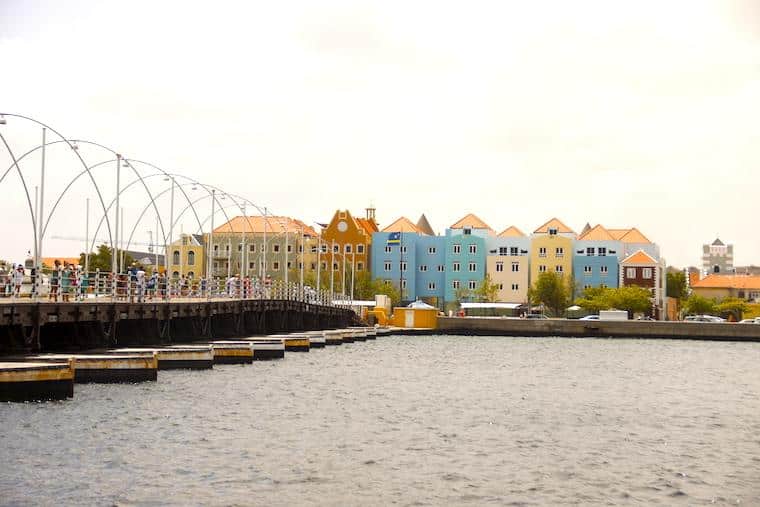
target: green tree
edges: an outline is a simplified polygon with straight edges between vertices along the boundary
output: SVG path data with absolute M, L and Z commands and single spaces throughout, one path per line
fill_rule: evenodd
M 706 298 L 694 293 L 692 293 L 686 301 L 684 305 L 684 308 L 687 314 L 694 315 L 712 314 L 716 313 L 715 305 L 715 301 Z
M 590 313 L 598 314 L 602 310 L 610 309 L 610 289 L 597 287 L 593 287 L 584 290 L 583 296 L 580 299 L 576 300 L 576 304 L 585 310 Z
M 681 271 L 676 272 L 670 272 L 666 274 L 667 286 L 666 295 L 681 301 L 685 300 L 688 296 L 688 292 L 687 281 L 685 273 Z
M 651 293 L 649 289 L 636 286 L 625 286 L 611 290 L 609 299 L 612 307 L 622 310 L 628 311 L 630 319 L 634 313 L 649 313 L 652 308 Z
M 93 271 L 98 270 L 110 272 L 112 268 L 112 249 L 105 244 L 102 244 L 97 247 L 97 252 L 90 253 L 89 258 L 89 270 Z M 125 253 L 124 260 L 124 266 L 127 267 L 136 261 L 134 259 L 130 254 Z M 85 253 L 80 253 L 80 260 L 79 262 L 81 266 L 85 266 Z M 120 254 L 121 250 L 117 250 L 117 254 Z
M 494 302 L 498 300 L 498 296 L 499 288 L 498 284 L 492 282 L 490 275 L 488 273 L 475 290 L 474 294 L 481 302 Z
M 742 319 L 744 313 L 748 312 L 750 308 L 748 304 L 743 300 L 738 298 L 727 297 L 715 306 L 715 310 L 724 315 L 727 314 L 732 315 L 736 323 Z
M 555 273 L 545 272 L 540 273 L 534 285 L 529 292 L 529 298 L 533 304 L 543 304 L 548 308 L 553 316 L 562 316 L 571 299 L 570 293 L 571 289 L 561 274 Z
M 455 290 L 454 295 L 455 300 L 459 303 L 468 301 L 472 296 L 472 291 L 466 287 L 461 286 Z

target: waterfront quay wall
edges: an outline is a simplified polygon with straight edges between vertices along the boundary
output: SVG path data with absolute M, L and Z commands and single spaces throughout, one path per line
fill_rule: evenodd
M 355 313 L 349 309 L 319 305 L 290 300 L 231 300 L 220 300 L 180 302 L 151 302 L 139 303 L 117 302 L 56 303 L 52 302 L 0 304 L 0 355 L 21 352 L 49 352 L 74 351 L 100 348 L 165 344 L 197 340 L 234 338 L 266 334 L 348 327 L 359 324 Z
M 438 333 L 443 334 L 503 336 L 550 336 L 573 337 L 626 338 L 684 339 L 729 341 L 743 341 L 760 342 L 760 325 L 750 324 L 654 321 L 588 321 L 557 319 L 513 319 L 486 317 L 438 317 Z

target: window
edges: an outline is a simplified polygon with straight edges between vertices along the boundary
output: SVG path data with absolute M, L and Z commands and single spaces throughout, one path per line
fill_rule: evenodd
M 598 250 L 598 255 L 601 256 L 606 256 L 606 247 L 599 247 Z
M 228 244 L 226 245 L 225 246 L 225 251 L 226 251 L 228 255 L 230 251 L 230 245 Z
M 391 253 L 392 249 L 392 247 L 390 246 L 385 246 L 385 253 Z
M 584 266 L 584 273 L 585 275 L 590 276 L 592 273 L 592 267 L 590 266 Z
M 242 252 L 242 247 L 243 247 L 242 243 L 238 243 L 237 247 L 237 251 L 240 252 Z
M 280 267 L 280 266 L 279 262 L 274 261 L 272 265 L 272 269 L 275 271 L 278 271 Z
M 544 247 L 540 247 L 539 250 L 539 257 L 546 257 L 546 248 Z
M 340 246 L 338 244 L 334 244 L 333 247 L 333 253 L 339 253 L 340 251 Z
M 401 246 L 400 249 L 401 254 L 406 254 L 407 252 L 407 246 Z
M 253 262 L 249 262 L 249 269 L 254 269 L 255 267 L 255 263 Z
M 255 253 L 256 250 L 255 245 L 256 244 L 250 244 L 249 247 L 249 252 L 251 253 Z
M 292 246 L 293 245 L 289 244 L 287 246 L 287 253 L 292 253 Z
M 563 271 L 563 266 L 561 265 L 556 265 L 555 268 L 555 272 L 560 273 L 564 272 Z
M 642 272 L 644 280 L 645 279 L 651 279 L 652 277 L 652 268 L 643 268 Z
M 407 281 L 406 279 L 402 279 L 401 282 L 401 289 L 406 289 L 407 287 Z
M 339 265 L 337 262 L 334 262 L 333 265 L 333 271 L 338 271 Z
M 456 254 L 460 254 L 461 252 L 461 245 L 459 244 L 454 244 L 453 247 L 453 253 Z
M 356 265 L 356 270 L 359 271 L 363 271 L 364 268 L 363 263 L 364 262 L 358 262 Z
M 452 266 L 452 271 L 455 272 L 459 272 L 460 270 L 460 263 L 458 262 L 454 262 Z
M 592 285 L 588 284 L 584 284 L 583 289 L 586 290 L 592 288 Z
M 327 266 L 327 263 L 323 261 L 322 263 L 321 261 L 321 265 L 320 269 L 322 270 L 326 270 Z
M 215 254 L 218 253 L 219 249 L 219 245 L 214 245 L 213 248 L 213 250 Z
M 428 285 L 428 290 L 432 290 L 430 291 L 436 290 L 436 286 L 435 282 L 429 282 Z
M 468 266 L 469 272 L 473 272 L 477 271 L 477 263 L 474 262 L 470 262 Z
M 547 265 L 539 265 L 538 268 L 539 273 L 545 273 L 547 271 L 546 266 Z
M 558 229 L 556 228 L 550 228 L 548 229 L 549 235 L 557 235 L 558 233 Z
M 272 245 L 273 249 L 274 254 L 275 253 L 279 253 L 280 251 L 280 245 L 278 244 L 274 244 Z
M 300 271 L 303 267 L 303 263 L 302 262 L 298 262 L 298 268 Z
M 400 270 L 402 271 L 406 271 L 407 269 L 407 262 L 400 262 Z
M 508 252 L 508 248 L 506 247 L 499 247 L 499 255 L 502 256 L 506 256 Z
M 426 272 L 427 270 L 427 265 L 420 265 L 419 267 L 419 271 L 422 272 Z
M 475 244 L 470 244 L 469 247 L 469 253 L 472 254 L 476 254 L 477 252 L 477 245 Z
M 608 274 L 608 266 L 601 266 L 600 268 L 600 272 L 603 276 Z
M 299 253 L 303 253 L 304 250 L 303 245 L 302 243 L 300 246 L 299 244 L 298 251 Z
M 504 268 L 504 263 L 502 262 L 496 262 L 496 272 L 503 272 Z
M 440 272 L 444 272 L 445 270 L 444 265 L 438 265 L 437 267 L 437 271 Z
M 324 244 L 320 246 L 321 253 L 327 253 L 327 244 Z
M 189 251 L 187 255 L 187 263 L 190 267 L 191 266 L 195 264 L 195 252 L 193 251 Z
M 612 255 L 615 255 L 616 253 L 616 251 L 614 250 L 609 250 L 609 252 L 608 253 Z
M 515 291 L 519 290 L 519 284 L 512 283 L 511 288 L 514 292 Z
M 564 251 L 563 247 L 557 247 L 555 250 L 555 256 L 558 258 L 562 258 L 564 255 Z
M 310 264 L 310 270 L 314 271 L 315 269 L 316 271 L 316 265 L 318 265 L 314 262 L 313 262 L 311 263 Z
M 287 264 L 286 270 L 287 269 L 289 270 L 292 269 L 292 262 L 288 261 Z
M 512 262 L 511 265 L 511 271 L 514 272 L 519 272 L 519 263 L 517 262 Z
M 517 256 L 519 255 L 518 248 L 516 247 L 510 247 L 510 256 Z
M 603 288 L 607 288 L 609 287 L 605 284 L 603 283 L 599 285 L 599 287 L 605 289 Z
M 631 278 L 635 278 L 636 276 L 636 269 L 634 268 L 626 268 L 626 277 L 630 279 Z
M 476 289 L 476 282 L 472 280 L 471 280 L 469 281 L 468 282 L 468 289 L 472 290 Z
M 175 266 L 176 265 L 180 264 L 180 252 L 177 250 L 176 249 L 173 253 L 172 258 L 172 262 Z
M 432 254 L 436 254 L 436 247 L 429 247 L 428 249 L 428 253 L 432 255 Z
M 359 254 L 363 254 L 364 252 L 364 246 L 363 244 L 360 244 L 356 245 L 356 252 Z
M 463 235 L 471 235 L 471 230 L 470 228 L 467 228 L 463 229 Z
M 389 272 L 387 271 L 391 271 L 391 262 L 387 261 L 384 264 L 384 271 Z
M 460 287 L 460 281 L 458 280 L 453 280 L 452 283 L 452 288 L 455 289 L 459 289 Z
M 346 244 L 345 243 L 344 248 L 345 253 L 352 253 L 352 245 L 350 244 Z
M 179 272 L 175 271 L 172 274 L 172 278 L 178 278 L 179 276 Z
M 500 284 L 497 284 L 498 290 L 503 290 L 503 288 L 504 288 L 502 283 L 498 283 Z
M 595 254 L 595 248 L 593 247 L 589 247 L 587 248 L 586 249 L 586 256 L 594 256 Z

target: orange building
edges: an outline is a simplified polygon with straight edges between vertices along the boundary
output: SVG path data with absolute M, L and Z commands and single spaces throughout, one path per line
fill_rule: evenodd
M 370 269 L 370 254 L 372 238 L 372 234 L 379 231 L 375 218 L 375 208 L 366 208 L 366 218 L 356 218 L 347 210 L 337 210 L 331 221 L 323 230 L 321 235 L 323 246 L 323 251 L 329 256 L 327 260 L 333 259 L 332 269 L 337 272 L 342 270 L 345 263 L 347 273 L 366 271 Z

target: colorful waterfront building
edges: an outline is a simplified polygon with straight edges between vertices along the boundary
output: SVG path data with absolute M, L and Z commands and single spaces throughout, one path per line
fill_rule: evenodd
M 651 293 L 653 317 L 660 319 L 665 313 L 665 267 L 663 263 L 643 250 L 639 250 L 631 254 L 621 261 L 620 266 L 620 286 L 636 286 L 648 289 Z
M 573 250 L 573 271 L 576 295 L 581 295 L 585 289 L 601 287 L 617 288 L 619 284 L 619 264 L 625 252 L 622 241 L 615 239 L 609 231 L 600 224 L 592 228 L 588 225 L 574 243 Z
M 181 234 L 178 240 L 172 242 L 169 246 L 169 273 L 172 278 L 178 278 L 183 275 L 190 279 L 197 278 L 201 278 L 206 276 L 206 259 L 203 235 Z
M 554 272 L 566 277 L 572 276 L 573 244 L 577 234 L 557 218 L 552 218 L 534 231 L 531 237 L 530 268 L 530 283 L 534 284 L 540 274 L 546 272 Z
M 461 300 L 469 300 L 473 298 L 473 293 L 485 277 L 486 269 L 486 249 L 487 239 L 496 234 L 494 230 L 474 214 L 468 214 L 446 230 L 445 239 L 444 265 L 445 273 L 445 299 L 446 305 L 452 307 Z
M 409 302 L 420 299 L 433 306 L 443 309 L 445 295 L 444 262 L 445 238 L 431 234 L 432 230 L 423 214 L 417 224 L 402 216 L 379 232 L 373 234 L 371 253 L 373 276 L 401 288 L 402 303 Z
M 347 279 L 353 273 L 362 273 L 370 267 L 370 253 L 373 234 L 379 231 L 375 218 L 375 208 L 367 208 L 365 218 L 355 217 L 347 210 L 336 210 L 331 220 L 324 228 L 321 235 L 321 248 L 320 261 L 323 267 L 327 267 L 331 264 L 334 279 L 341 279 L 345 271 Z M 323 273 L 321 277 L 330 276 L 330 273 Z
M 486 237 L 486 273 L 499 288 L 497 298 L 499 302 L 522 303 L 527 301 L 529 282 L 530 239 L 521 230 L 514 226 L 510 226 L 497 235 L 490 235 Z

